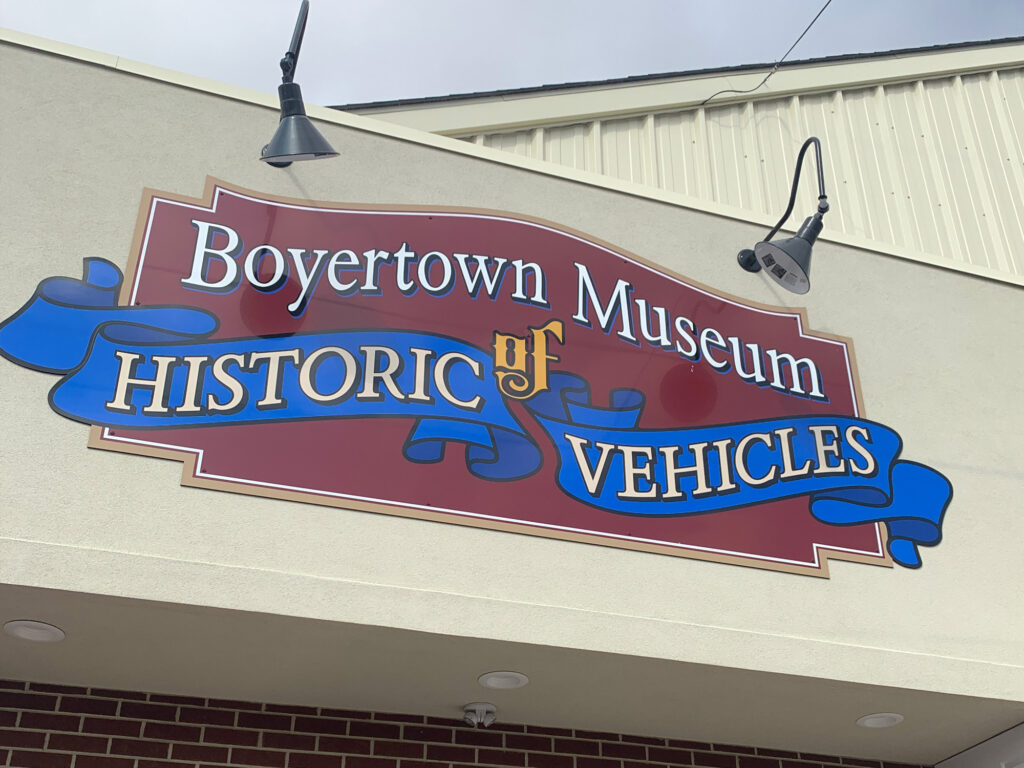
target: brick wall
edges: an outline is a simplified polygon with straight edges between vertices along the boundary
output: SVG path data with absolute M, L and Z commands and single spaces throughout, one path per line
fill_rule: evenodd
M 536 726 L 498 723 L 487 729 L 467 727 L 461 720 L 337 709 L 287 706 L 8 681 L 0 681 L 0 765 L 27 768 L 300 768 L 473 768 L 480 765 L 502 768 L 667 768 L 678 765 L 711 768 L 917 768 L 921 766 L 747 747 Z

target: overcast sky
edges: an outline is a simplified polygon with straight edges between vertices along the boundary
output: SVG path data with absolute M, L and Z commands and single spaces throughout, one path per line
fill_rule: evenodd
M 772 62 L 782 56 L 824 4 L 825 0 L 313 0 L 296 77 L 307 102 L 331 105 L 523 87 L 713 67 Z M 271 93 L 280 81 L 278 62 L 289 44 L 300 0 L 0 0 L 0 26 Z M 1024 0 L 834 0 L 790 56 L 791 60 L 1024 35 Z M 0 75 L 8 86 L 13 73 Z

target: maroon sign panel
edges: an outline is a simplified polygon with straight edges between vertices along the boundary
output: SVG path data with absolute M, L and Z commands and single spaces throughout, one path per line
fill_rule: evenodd
M 110 262 L 89 258 L 83 279 L 51 278 L 0 332 L 4 354 L 17 362 L 64 376 L 49 396 L 56 411 L 94 425 L 93 447 L 184 459 L 184 484 L 826 576 L 828 557 L 917 567 L 917 544 L 934 543 L 949 494 L 931 515 L 935 535 L 897 531 L 910 493 L 920 496 L 922 466 L 896 460 L 902 446 L 895 432 L 861 418 L 849 342 L 809 331 L 801 313 L 754 305 L 711 291 L 583 234 L 511 214 L 451 209 L 392 209 L 276 199 L 211 181 L 202 201 L 148 192 L 142 207 L 132 263 L 125 278 Z M 40 361 L 36 317 L 46 311 L 48 327 L 65 326 Z

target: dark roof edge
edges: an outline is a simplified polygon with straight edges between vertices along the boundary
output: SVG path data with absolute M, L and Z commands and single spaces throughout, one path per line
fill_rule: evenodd
M 429 97 L 422 97 L 331 106 L 328 108 L 346 111 L 355 111 L 361 109 L 398 107 L 440 103 L 565 90 L 657 81 L 686 77 L 764 70 L 773 67 L 775 63 L 759 63 L 665 73 L 628 76 L 603 80 L 583 81 L 489 91 L 485 91 Z M 1024 42 L 1024 36 L 1020 36 L 980 41 L 972 41 L 868 53 L 843 54 L 824 57 L 783 62 L 779 69 L 810 65 L 851 61 L 892 56 L 991 46 Z

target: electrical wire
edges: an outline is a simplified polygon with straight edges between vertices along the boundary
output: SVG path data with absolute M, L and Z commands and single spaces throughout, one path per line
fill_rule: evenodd
M 777 61 L 759 84 L 753 88 L 745 90 L 727 89 L 721 90 L 713 94 L 699 104 L 699 106 L 703 106 L 717 96 L 726 93 L 732 93 L 741 94 L 750 93 L 757 90 L 762 87 L 777 70 L 803 38 L 830 4 L 833 0 L 827 0 L 816 15 L 797 39 L 790 47 L 788 51 Z

